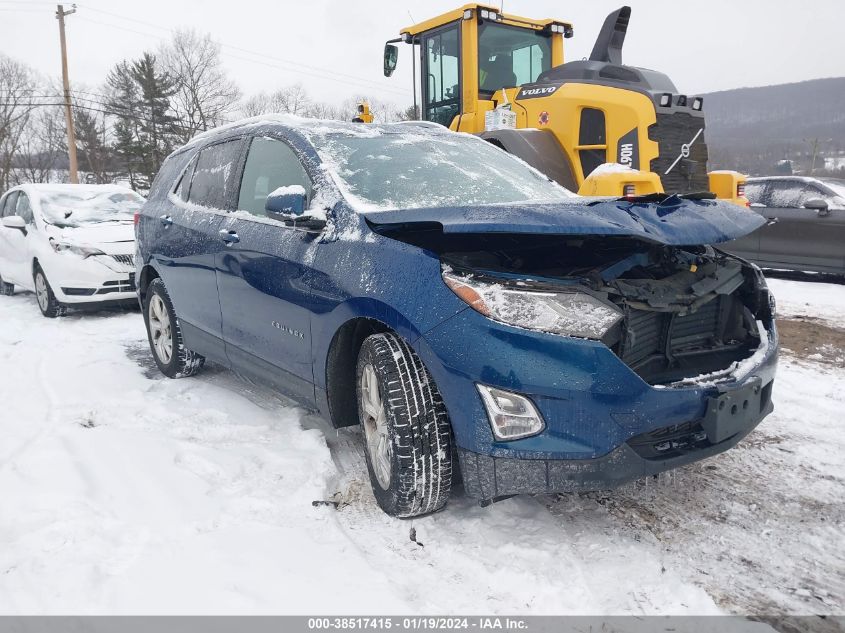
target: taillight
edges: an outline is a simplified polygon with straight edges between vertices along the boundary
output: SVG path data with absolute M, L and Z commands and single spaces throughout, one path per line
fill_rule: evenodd
M 136 212 L 135 214 L 134 212 L 133 221 L 135 226 L 137 226 L 139 223 L 141 214 L 139 213 L 141 212 Z
M 623 197 L 632 197 L 636 195 L 636 188 L 634 184 L 625 184 L 623 188 Z
M 739 197 L 745 197 L 745 183 L 743 182 L 739 182 L 741 183 L 737 183 L 737 189 L 736 196 Z

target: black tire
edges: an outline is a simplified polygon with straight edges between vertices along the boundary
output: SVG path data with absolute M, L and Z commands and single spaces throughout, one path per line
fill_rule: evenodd
M 3 281 L 2 276 L 0 276 L 0 295 L 5 296 L 10 296 L 14 295 L 14 288 L 15 288 L 14 284 Z
M 184 344 L 178 318 L 176 314 L 171 300 L 164 284 L 160 278 L 156 278 L 148 286 L 144 304 L 144 317 L 150 348 L 156 363 L 162 373 L 169 378 L 179 378 L 193 376 L 203 367 L 205 361 L 204 357 L 188 349 Z M 166 314 L 171 344 L 169 358 L 166 352 L 166 345 L 161 345 L 161 332 L 154 334 L 156 323 L 162 324 L 163 320 L 157 317 Z M 154 311 L 151 315 L 151 305 Z
M 33 278 L 36 291 L 36 297 L 39 308 L 44 316 L 48 318 L 55 318 L 66 314 L 67 308 L 57 300 L 46 276 L 40 266 L 36 265 Z
M 356 375 L 356 383 L 359 419 L 364 429 L 365 455 L 374 494 L 379 506 L 388 514 L 395 517 L 413 517 L 437 511 L 446 504 L 451 490 L 453 467 L 452 432 L 447 412 L 435 383 L 418 357 L 403 339 L 391 332 L 369 336 L 364 342 L 359 353 Z M 368 383 L 361 378 L 367 371 L 372 381 L 373 373 L 378 389 L 378 406 L 369 405 L 369 410 L 384 409 L 383 424 L 391 452 L 381 460 L 383 474 L 388 463 L 390 475 L 386 486 L 379 479 L 370 450 L 368 429 L 376 428 L 377 422 L 366 411 L 364 392 Z

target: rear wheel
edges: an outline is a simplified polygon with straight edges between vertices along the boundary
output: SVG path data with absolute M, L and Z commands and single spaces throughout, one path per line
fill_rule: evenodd
M 3 281 L 2 276 L 0 276 L 0 295 L 7 296 L 12 296 L 14 293 L 14 284 Z
M 43 270 L 38 266 L 35 271 L 34 278 L 35 293 L 40 310 L 45 317 L 54 318 L 64 315 L 66 312 L 66 307 L 57 300 L 54 294 Z
M 404 340 L 391 332 L 371 336 L 365 340 L 360 351 L 357 366 L 357 383 L 359 418 L 363 428 L 366 458 L 374 495 L 381 508 L 389 515 L 399 517 L 412 517 L 436 511 L 444 506 L 449 497 L 452 479 L 452 436 L 448 415 L 436 385 L 421 361 Z
M 203 366 L 205 358 L 186 348 L 183 341 L 178 319 L 164 284 L 159 277 L 150 282 L 146 295 L 144 313 L 150 347 L 157 365 L 162 373 L 171 378 L 187 377 L 196 374 Z

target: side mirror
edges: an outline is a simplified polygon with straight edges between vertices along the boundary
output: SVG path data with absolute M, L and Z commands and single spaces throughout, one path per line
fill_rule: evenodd
M 265 210 L 268 216 L 276 219 L 293 220 L 303 216 L 305 210 L 306 198 L 305 188 L 300 185 L 293 185 L 278 188 L 267 197 L 265 205 Z
M 816 210 L 819 215 L 828 215 L 829 211 L 828 208 L 828 204 L 825 200 L 818 198 L 810 198 L 803 204 L 803 208 L 808 209 Z
M 398 48 L 395 44 L 386 43 L 384 49 L 384 77 L 391 77 L 396 68 L 398 60 Z
M 286 222 L 294 222 L 296 226 L 307 229 L 319 231 L 323 229 L 326 223 L 324 219 L 312 217 L 306 214 L 306 207 L 307 197 L 305 188 L 300 185 L 291 185 L 278 188 L 267 197 L 265 205 L 265 212 L 268 217 Z
M 25 220 L 20 216 L 14 215 L 12 216 L 7 216 L 2 219 L 2 225 L 7 228 L 18 229 L 25 233 L 26 231 L 26 224 Z

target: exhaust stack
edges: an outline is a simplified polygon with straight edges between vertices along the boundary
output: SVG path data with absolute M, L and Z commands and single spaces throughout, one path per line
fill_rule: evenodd
M 589 58 L 592 61 L 606 62 L 617 65 L 622 65 L 622 58 L 621 53 L 632 9 L 628 6 L 624 6 L 609 14 L 605 20 Z

